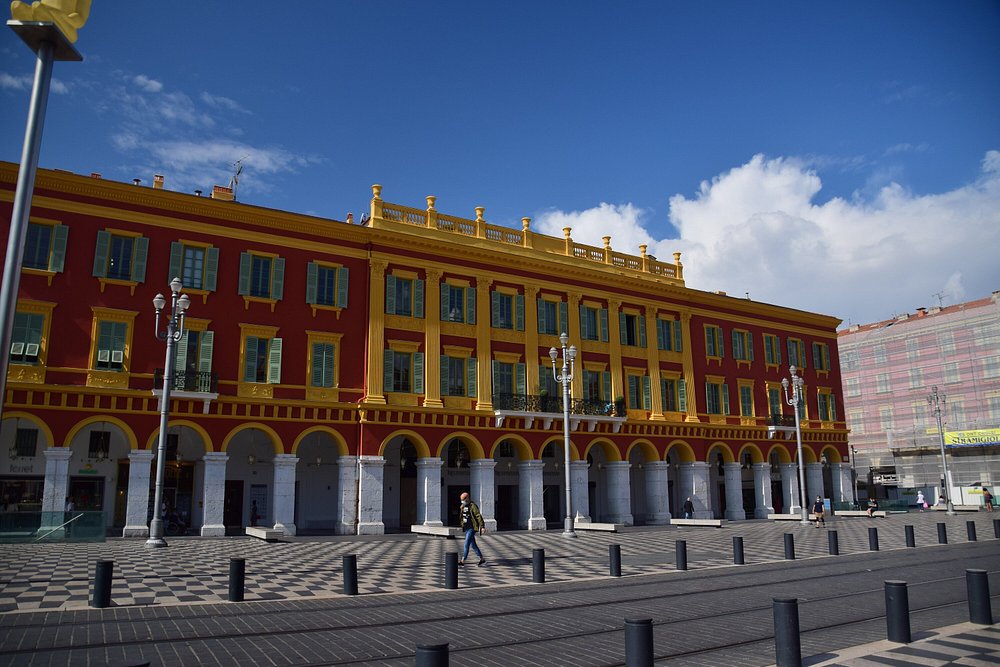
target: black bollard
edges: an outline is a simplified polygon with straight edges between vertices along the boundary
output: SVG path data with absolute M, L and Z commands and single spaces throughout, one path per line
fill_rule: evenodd
M 887 640 L 904 644 L 911 642 L 907 585 L 905 581 L 885 581 L 885 600 L 887 631 Z
M 609 547 L 610 576 L 615 577 L 621 577 L 621 552 L 620 545 L 616 544 L 611 544 Z
M 345 595 L 358 595 L 357 562 L 356 554 L 343 555 L 342 559 L 343 579 L 343 591 Z
M 643 619 L 625 619 L 624 624 L 625 648 L 625 667 L 651 667 L 653 663 L 653 640 L 652 619 L 647 618 Z
M 836 530 L 832 530 L 828 532 L 829 555 L 839 555 L 839 543 L 838 534 Z
M 677 539 L 675 549 L 675 554 L 676 570 L 688 570 L 686 541 Z
M 938 543 L 941 544 L 947 544 L 948 542 L 946 524 L 941 522 L 937 523 Z
M 879 545 L 877 528 L 873 527 L 869 527 L 868 529 L 869 547 L 870 551 L 879 551 Z
M 967 532 L 967 536 L 969 541 L 977 541 L 976 526 L 975 521 L 966 521 Z
M 742 536 L 733 536 L 733 544 L 734 564 L 739 565 L 745 564 L 743 540 Z
M 916 547 L 915 542 L 914 527 L 911 525 L 905 525 L 904 528 L 905 538 L 907 547 Z
M 458 589 L 458 554 L 454 552 L 449 552 L 445 554 L 445 588 L 451 590 Z
M 988 571 L 980 569 L 966 569 L 967 592 L 970 622 L 985 625 L 992 625 L 993 623 L 989 590 Z
M 1000 539 L 1000 519 L 994 519 L 993 522 L 994 532 L 995 538 Z
M 773 609 L 776 667 L 802 667 L 801 653 L 798 607 L 796 598 L 773 598 Z
M 792 533 L 784 533 L 784 558 L 790 560 L 795 560 L 794 538 Z
M 416 647 L 415 660 L 416 667 L 447 667 L 449 664 L 449 643 L 429 645 L 419 645 Z M 457 569 L 457 557 L 455 563 Z
M 98 608 L 106 608 L 110 606 L 114 562 L 111 560 L 101 560 L 96 563 L 94 583 L 91 602 L 91 607 Z
M 532 583 L 545 583 L 545 557 L 543 548 L 534 548 L 532 551 Z
M 228 600 L 231 602 L 240 602 L 244 601 L 245 589 L 245 559 L 239 558 L 230 558 L 229 573 L 229 583 Z

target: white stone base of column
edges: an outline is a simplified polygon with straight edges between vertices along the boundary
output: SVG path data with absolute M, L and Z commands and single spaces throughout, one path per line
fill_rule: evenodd
M 625 514 L 611 514 L 607 515 L 607 523 L 621 524 L 625 526 L 634 526 L 634 516 L 630 513 Z
M 385 527 L 383 522 L 363 522 L 358 525 L 357 530 L 357 534 L 362 535 L 381 535 L 385 534 Z
M 725 512 L 725 516 L 726 520 L 731 521 L 742 521 L 746 519 L 746 512 L 742 509 L 738 509 L 734 510 L 728 509 Z
M 543 517 L 539 518 L 539 517 L 528 519 L 527 528 L 529 530 L 546 530 L 547 527 L 545 518 Z
M 646 525 L 666 525 L 670 524 L 672 518 L 670 513 L 666 513 L 664 514 L 659 514 L 647 516 L 645 521 Z
M 203 537 L 224 537 L 226 534 L 226 529 L 224 525 L 219 525 L 216 524 L 212 525 L 203 525 L 200 530 L 200 535 Z
M 274 530 L 279 530 L 283 532 L 287 536 L 296 536 L 296 527 L 294 523 L 286 523 L 288 524 L 277 522 L 274 526 Z
M 486 530 L 488 532 L 497 532 L 498 528 L 497 527 L 497 523 L 496 519 L 484 519 Z
M 149 538 L 149 528 L 145 525 L 141 525 L 139 526 L 126 526 L 123 528 L 122 537 L 127 538 Z
M 754 519 L 766 519 L 770 513 L 774 513 L 773 508 L 768 508 L 755 508 L 754 513 Z
M 353 535 L 355 532 L 355 526 L 354 522 L 350 523 L 339 522 L 335 524 L 335 528 L 334 532 L 338 535 Z
M 439 520 L 434 520 L 436 521 L 425 521 L 422 525 L 428 526 L 439 527 L 444 526 L 443 522 Z
M 715 518 L 714 513 L 709 510 L 698 510 L 696 509 L 693 514 L 694 519 L 711 519 Z

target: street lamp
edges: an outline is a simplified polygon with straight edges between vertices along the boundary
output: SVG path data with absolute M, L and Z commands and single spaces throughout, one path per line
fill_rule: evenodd
M 562 384 L 563 392 L 564 463 L 566 506 L 566 514 L 563 533 L 563 537 L 577 537 L 574 528 L 574 521 L 572 511 L 571 477 L 570 462 L 570 424 L 569 420 L 571 395 L 570 384 L 573 378 L 573 369 L 577 353 L 577 349 L 572 345 L 567 348 L 568 337 L 567 333 L 561 333 L 560 338 L 562 350 L 562 364 L 561 373 L 557 372 L 556 364 L 560 352 L 554 347 L 550 348 L 549 355 L 552 361 L 554 380 Z
M 805 486 L 803 453 L 799 407 L 800 402 L 804 400 L 803 391 L 804 379 L 796 375 L 796 367 L 792 364 L 789 369 L 791 377 L 791 382 L 787 378 L 783 378 L 781 382 L 787 404 L 793 408 L 795 419 L 795 428 L 797 444 L 798 473 L 799 483 L 801 519 L 800 524 L 809 525 L 806 491 Z M 791 394 L 789 396 L 789 387 L 791 383 Z
M 163 537 L 164 529 L 161 511 L 165 466 L 168 422 L 170 403 L 170 393 L 174 379 L 175 344 L 183 337 L 185 312 L 190 304 L 189 296 L 180 294 L 183 287 L 181 280 L 175 277 L 170 283 L 171 299 L 165 331 L 160 332 L 160 320 L 162 311 L 167 304 L 164 294 L 158 293 L 153 300 L 156 316 L 154 331 L 156 337 L 166 342 L 166 350 L 158 440 L 155 492 L 152 518 L 146 545 L 150 547 L 164 547 L 168 545 Z
M 854 497 L 853 497 L 855 508 L 860 510 L 860 506 L 858 502 L 858 478 L 856 468 L 856 449 L 854 445 L 850 445 L 851 457 L 852 474 L 854 490 Z
M 927 399 L 936 417 L 939 435 L 940 449 L 943 474 L 942 486 L 944 495 L 946 499 L 946 515 L 954 515 L 956 514 L 951 496 L 951 490 L 950 475 L 947 464 L 943 426 L 942 424 L 941 403 L 945 402 L 946 398 L 939 395 L 937 386 L 933 386 L 930 394 Z

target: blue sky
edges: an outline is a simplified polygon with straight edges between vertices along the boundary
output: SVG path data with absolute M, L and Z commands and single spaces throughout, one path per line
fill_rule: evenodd
M 385 200 L 420 207 L 432 193 L 441 212 L 470 217 L 479 204 L 493 223 L 520 227 L 520 217 L 531 216 L 534 229 L 558 235 L 569 225 L 576 241 L 597 245 L 609 234 L 616 250 L 635 253 L 640 242 L 663 260 L 682 250 L 688 286 L 835 315 L 849 322 L 869 322 L 925 306 L 981 297 L 1000 287 L 996 258 L 1000 234 L 1000 2 L 468 2 L 118 3 L 96 0 L 78 43 L 84 63 L 57 63 L 39 164 L 127 182 L 162 172 L 168 189 L 191 191 L 229 182 L 233 162 L 247 155 L 237 196 L 246 203 L 340 219 L 367 210 L 371 183 L 382 183 Z M 0 37 L 0 160 L 19 161 L 34 56 L 8 29 Z

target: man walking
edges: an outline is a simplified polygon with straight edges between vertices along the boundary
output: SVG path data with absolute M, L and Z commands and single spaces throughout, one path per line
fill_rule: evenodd
M 468 492 L 463 492 L 460 497 L 462 502 L 460 524 L 465 536 L 463 557 L 457 563 L 462 566 L 468 557 L 470 546 L 479 557 L 479 566 L 484 565 L 486 561 L 476 541 L 476 533 L 483 533 L 485 529 L 485 523 L 477 506 L 471 500 Z

